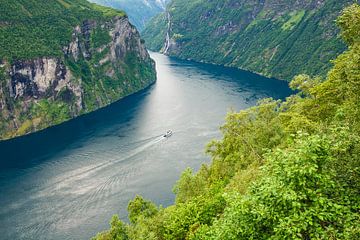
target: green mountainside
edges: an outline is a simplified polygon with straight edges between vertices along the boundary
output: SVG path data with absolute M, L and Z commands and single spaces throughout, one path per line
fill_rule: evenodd
M 317 75 L 324 76 L 331 66 L 330 60 L 345 49 L 345 45 L 338 37 L 338 31 L 335 25 L 335 19 L 343 8 L 353 2 L 353 0 L 285 0 L 249 0 L 192 0 L 188 1 L 174 0 L 167 6 L 167 12 L 163 13 L 152 19 L 143 32 L 143 37 L 151 50 L 158 51 L 162 50 L 165 54 L 182 58 L 240 68 L 267 76 L 290 81 L 296 74 L 305 73 L 313 76 Z
M 36 131 L 65 121 L 109 104 L 125 96 L 144 88 L 155 81 L 155 68 L 135 27 L 130 24 L 124 12 L 96 5 L 83 0 L 0 0 L 0 134 L 0 140 Z
M 139 31 L 142 31 L 146 24 L 151 18 L 165 10 L 166 3 L 170 0 L 89 0 L 92 2 L 105 6 L 111 7 L 117 9 L 123 9 L 128 15 L 131 23 L 135 25 Z
M 57 0 L 53 1 L 37 0 L 17 0 L 13 1 L 1 0 L 0 3 L 1 8 L 0 11 L 0 40 L 1 44 L 0 55 L 0 59 L 29 59 L 46 56 L 63 56 L 62 47 L 69 44 L 75 26 L 80 25 L 86 20 L 90 19 L 104 21 L 112 17 L 118 16 L 125 17 L 124 12 L 91 4 L 84 0 Z
M 221 240 L 238 239 L 336 239 L 349 240 L 360 239 L 360 62 L 360 5 L 354 4 L 344 10 L 337 22 L 341 29 L 341 36 L 349 47 L 333 61 L 334 65 L 328 73 L 325 81 L 317 77 L 313 78 L 306 74 L 299 75 L 291 81 L 290 86 L 299 92 L 283 101 L 270 99 L 263 100 L 256 106 L 238 113 L 234 112 L 228 113 L 226 124 L 220 128 L 223 134 L 222 140 L 215 140 L 208 145 L 207 151 L 212 158 L 211 164 L 202 166 L 196 174 L 190 168 L 184 172 L 174 188 L 176 199 L 175 204 L 164 208 L 138 196 L 128 204 L 130 224 L 126 224 L 114 215 L 110 229 L 93 238 L 99 240 L 118 239 L 217 239 Z

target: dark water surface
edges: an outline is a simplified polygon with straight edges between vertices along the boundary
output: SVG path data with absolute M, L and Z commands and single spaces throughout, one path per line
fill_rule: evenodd
M 254 105 L 257 100 L 266 97 L 283 98 L 292 93 L 285 82 L 265 78 L 243 71 L 173 59 L 156 53 L 151 54 L 157 63 L 158 82 L 145 90 L 124 99 L 108 107 L 36 134 L 0 143 L 0 239 L 88 239 L 96 233 L 107 228 L 109 219 L 117 212 L 123 220 L 127 217 L 126 209 L 128 201 L 138 194 L 165 206 L 171 204 L 174 199 L 171 189 L 182 171 L 189 166 L 196 169 L 210 158 L 204 154 L 204 147 L 209 140 L 220 137 L 219 127 L 224 121 L 225 114 L 229 109 L 240 110 Z M 175 134 L 167 139 L 161 135 L 171 128 Z

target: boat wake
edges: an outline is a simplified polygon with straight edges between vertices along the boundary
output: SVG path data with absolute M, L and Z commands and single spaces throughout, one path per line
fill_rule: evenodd
M 67 174 L 63 175 L 54 182 L 48 182 L 47 186 L 40 191 L 46 190 L 54 185 L 57 185 L 57 188 L 61 186 L 65 186 L 74 181 L 82 179 L 96 173 L 96 172 L 108 167 L 131 160 L 132 158 L 148 149 L 164 140 L 163 135 L 158 135 L 153 137 L 141 140 L 124 145 L 115 147 L 108 149 L 93 151 L 86 153 L 81 153 L 72 157 L 77 159 L 82 158 L 86 158 L 90 160 L 103 160 L 103 162 L 97 164 L 89 165 L 77 169 L 66 173 Z M 129 147 L 133 148 L 129 152 Z M 127 152 L 121 150 L 123 149 Z
M 95 211 L 96 207 L 104 207 L 103 205 L 109 197 L 119 194 L 127 189 L 128 179 L 136 177 L 140 165 L 135 163 L 140 160 L 135 157 L 153 147 L 154 147 L 166 139 L 161 135 L 159 135 L 122 145 L 113 144 L 112 148 L 100 148 L 85 152 L 81 152 L 81 148 L 77 154 L 71 153 L 72 162 L 79 162 L 87 166 L 77 168 L 49 178 L 45 181 L 39 179 L 36 183 L 26 187 L 26 191 L 32 195 L 32 199 L 23 199 L 0 212 L 0 215 L 20 211 L 27 205 L 36 202 L 36 206 L 33 210 L 32 216 L 34 217 L 30 226 L 25 221 L 21 227 L 25 232 L 33 232 L 40 234 L 49 230 L 49 228 L 55 228 L 62 224 L 67 224 L 67 219 L 80 219 L 84 216 L 91 216 L 91 211 Z M 63 158 L 58 162 L 46 165 L 38 169 L 32 170 L 40 172 L 50 172 L 64 165 L 61 161 L 69 162 Z M 47 205 L 48 199 L 59 199 L 51 205 Z M 47 215 L 48 222 L 44 224 L 43 214 Z M 89 165 L 89 162 L 95 163 Z

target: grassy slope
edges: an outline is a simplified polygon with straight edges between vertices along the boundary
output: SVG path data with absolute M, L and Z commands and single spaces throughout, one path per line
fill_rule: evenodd
M 182 58 L 237 67 L 281 79 L 289 80 L 295 75 L 301 73 L 324 76 L 331 66 L 330 60 L 343 51 L 345 46 L 337 37 L 338 32 L 335 26 L 334 21 L 343 7 L 353 1 L 343 0 L 330 0 L 320 7 L 315 9 L 306 4 L 316 1 L 301 1 L 302 5 L 297 5 L 293 2 L 286 2 L 281 5 L 273 1 L 268 1 L 264 8 L 256 1 L 237 1 L 233 0 L 215 1 L 194 0 L 189 2 L 174 0 L 170 5 L 168 9 L 172 17 L 172 36 L 177 35 L 177 42 L 180 49 L 169 53 Z M 147 46 L 153 50 L 160 50 L 164 42 L 166 26 L 164 14 L 152 20 L 143 33 L 143 37 L 147 42 Z

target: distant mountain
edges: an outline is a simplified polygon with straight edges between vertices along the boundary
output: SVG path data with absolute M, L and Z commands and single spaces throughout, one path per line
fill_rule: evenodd
M 164 11 L 166 7 L 166 4 L 171 0 L 88 0 L 101 5 L 115 8 L 124 10 L 128 15 L 131 23 L 132 23 L 141 31 L 149 20 L 156 15 Z
M 158 51 L 163 50 L 166 54 L 186 59 L 235 67 L 259 73 L 263 75 L 289 80 L 295 75 L 301 73 L 324 76 L 331 65 L 330 60 L 345 49 L 343 42 L 338 37 L 338 31 L 335 25 L 335 19 L 340 13 L 341 9 L 355 1 L 352 0 L 220 0 L 174 0 L 167 6 L 167 11 L 152 19 L 142 33 L 148 48 Z

